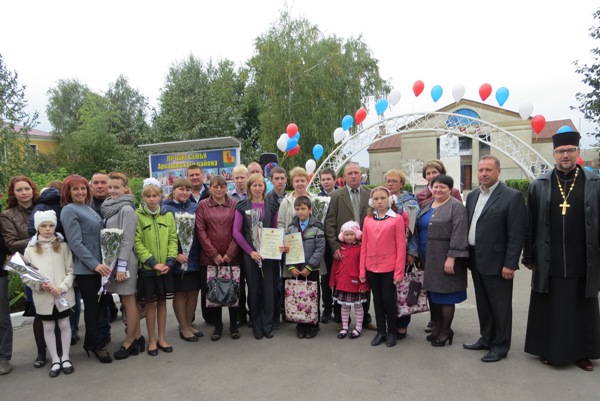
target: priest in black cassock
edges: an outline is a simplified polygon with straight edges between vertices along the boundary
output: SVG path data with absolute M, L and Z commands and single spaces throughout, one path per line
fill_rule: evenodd
M 598 298 L 600 283 L 600 176 L 577 165 L 577 160 L 580 154 L 579 146 L 580 134 L 570 127 L 564 126 L 552 137 L 556 167 L 536 179 L 529 188 L 528 206 L 530 214 L 530 224 L 522 261 L 527 268 L 532 269 L 533 276 L 524 352 L 538 356 L 543 364 L 565 365 L 574 363 L 583 370 L 592 371 L 594 366 L 590 360 L 600 358 L 600 318 Z

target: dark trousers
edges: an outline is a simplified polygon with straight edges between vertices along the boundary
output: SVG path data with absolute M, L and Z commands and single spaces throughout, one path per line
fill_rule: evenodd
M 241 323 L 245 323 L 247 319 L 247 315 L 249 314 L 249 305 L 247 299 L 247 291 L 246 287 L 247 283 L 246 277 L 245 268 L 242 267 L 240 274 L 240 281 L 239 302 L 238 315 L 238 319 Z
M 249 255 L 244 254 L 244 270 L 248 287 L 248 300 L 250 316 L 252 321 L 254 334 L 258 335 L 270 333 L 273 329 L 273 323 L 275 296 L 274 282 L 275 270 L 278 267 L 279 261 L 269 260 L 264 260 L 262 264 L 262 269 L 258 267 L 257 263 L 252 260 Z
M 223 329 L 222 312 L 225 307 L 219 307 L 217 308 L 208 308 L 211 312 L 211 316 L 213 316 L 215 325 L 215 330 L 214 330 L 216 334 L 222 334 Z M 237 324 L 238 316 L 238 307 L 228 307 L 229 312 L 230 328 L 230 333 L 237 332 L 238 328 Z
M 101 276 L 95 273 L 88 275 L 76 275 L 77 284 L 81 293 L 81 298 L 84 304 L 85 339 L 83 344 L 84 348 L 97 350 L 105 347 L 102 341 L 102 334 L 100 331 L 100 311 L 107 308 L 107 296 L 104 294 L 98 295 L 101 285 Z
M 378 273 L 367 271 L 367 279 L 372 291 L 372 300 L 375 310 L 377 328 L 377 332 L 381 334 L 392 333 L 396 333 L 396 317 L 397 313 L 396 300 L 396 287 L 393 282 L 393 276 L 394 272 Z
M 479 273 L 473 257 L 471 258 L 472 270 L 472 275 L 474 286 L 477 310 L 479 320 L 481 337 L 485 344 L 489 346 L 491 350 L 496 352 L 501 355 L 507 355 L 511 345 L 513 280 L 504 280 L 501 275 L 483 275 Z
M 328 246 L 326 246 L 326 250 L 324 256 L 324 260 L 327 271 L 327 273 L 321 276 L 321 287 L 322 305 L 325 312 L 331 313 L 333 309 L 333 296 L 331 287 L 329 286 L 331 269 L 332 269 L 333 260 L 333 256 Z

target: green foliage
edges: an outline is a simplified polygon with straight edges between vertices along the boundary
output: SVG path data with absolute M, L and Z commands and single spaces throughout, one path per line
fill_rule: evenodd
M 389 90 L 387 83 L 380 77 L 377 61 L 360 37 L 344 40 L 335 36 L 324 36 L 316 25 L 303 18 L 291 19 L 289 12 L 284 11 L 277 22 L 264 34 L 255 40 L 256 54 L 248 63 L 250 81 L 247 95 L 256 100 L 259 112 L 260 140 L 265 151 L 277 152 L 276 141 L 291 121 L 297 124 L 301 134 L 300 146 L 302 151 L 296 156 L 283 162 L 284 167 L 289 168 L 295 165 L 303 166 L 312 155 L 312 147 L 318 143 L 324 147 L 326 155 L 334 146 L 332 134 L 344 115 L 354 113 L 368 97 L 382 95 Z
M 78 130 L 80 125 L 80 109 L 84 104 L 88 95 L 93 93 L 87 86 L 76 79 L 60 79 L 56 87 L 51 88 L 47 91 L 48 99 L 46 110 L 47 117 L 53 128 L 52 132 L 54 136 L 60 139 Z
M 211 60 L 205 64 L 190 54 L 188 60 L 172 65 L 167 76 L 165 85 L 160 96 L 160 111 L 153 117 L 153 129 L 152 138 L 153 142 L 163 142 L 229 136 L 237 137 L 242 120 L 241 102 L 243 86 L 232 61 L 222 60 L 215 65 Z
M 61 167 L 56 170 L 45 173 L 39 173 L 33 172 L 29 177 L 38 185 L 38 190 L 46 186 L 50 181 L 54 180 L 58 180 L 63 181 L 69 174 L 65 168 Z
M 582 82 L 590 87 L 590 91 L 586 93 L 577 93 L 576 97 L 578 104 L 577 109 L 583 113 L 585 119 L 591 122 L 597 123 L 600 118 L 600 47 L 596 47 L 591 50 L 593 60 L 592 64 L 580 64 L 578 60 L 573 63 L 575 65 L 577 73 L 583 75 Z M 596 40 L 600 39 L 600 8 L 593 15 L 599 24 L 590 28 L 590 37 Z M 600 125 L 596 124 L 594 135 L 597 139 L 600 139 Z
M 143 182 L 144 178 L 130 178 L 129 181 L 129 187 L 131 191 L 135 198 L 135 204 L 137 208 L 142 203 L 142 199 L 141 194 L 143 186 Z
M 507 179 L 504 184 L 508 187 L 515 189 L 519 191 L 523 194 L 523 198 L 524 197 L 526 201 L 528 197 L 528 193 L 530 182 L 526 179 Z
M 18 275 L 13 273 L 9 274 L 8 288 L 8 292 L 9 306 L 12 311 L 19 311 L 23 310 L 25 305 L 26 297 L 24 286 Z
M 25 98 L 25 86 L 19 85 L 17 72 L 8 70 L 5 65 L 2 55 L 0 53 L 0 162 L 3 166 L 0 170 L 0 187 L 5 188 L 12 176 L 20 174 L 28 174 L 35 168 L 34 155 L 29 145 L 28 131 L 37 124 L 37 111 L 30 115 L 26 110 L 28 103 Z

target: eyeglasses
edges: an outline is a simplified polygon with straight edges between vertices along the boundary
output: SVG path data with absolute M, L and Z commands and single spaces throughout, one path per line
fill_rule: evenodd
M 553 154 L 554 153 L 556 155 L 562 155 L 567 154 L 572 155 L 576 153 L 578 149 L 577 147 L 572 147 L 574 148 L 569 148 L 561 150 L 554 150 Z
M 398 184 L 402 181 L 398 180 L 393 180 L 389 179 L 391 180 L 386 180 L 386 184 Z

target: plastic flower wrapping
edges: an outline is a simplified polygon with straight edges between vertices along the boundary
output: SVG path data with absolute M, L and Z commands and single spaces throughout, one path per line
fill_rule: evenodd
M 21 280 L 25 279 L 25 280 L 42 284 L 45 283 L 51 283 L 51 281 L 41 273 L 37 267 L 33 265 L 30 261 L 21 254 L 17 252 L 8 260 L 4 266 L 4 270 L 20 275 Z M 70 302 L 64 298 L 64 291 L 63 294 L 55 298 L 54 303 L 57 308 L 61 312 L 71 307 Z
M 182 249 L 182 253 L 188 258 L 190 252 L 194 237 L 195 223 L 195 214 L 182 212 L 180 212 L 173 215 L 175 216 L 176 228 L 179 242 Z M 184 272 L 188 270 L 188 262 L 181 264 L 180 269 Z
M 320 222 L 324 224 L 327 212 L 331 198 L 326 196 L 318 196 L 313 202 L 312 213 Z
M 262 218 L 262 209 L 252 209 L 245 212 L 248 217 L 249 221 L 251 225 L 251 232 L 253 245 L 256 250 L 260 252 L 261 244 L 261 238 L 263 225 Z M 262 273 L 262 261 L 258 261 L 258 265 Z
M 111 273 L 107 276 L 102 276 L 101 287 L 98 294 L 106 292 L 105 286 L 109 281 L 113 270 L 116 264 L 120 246 L 123 234 L 123 230 L 114 228 L 109 229 L 101 229 L 101 244 L 102 262 L 111 269 Z

